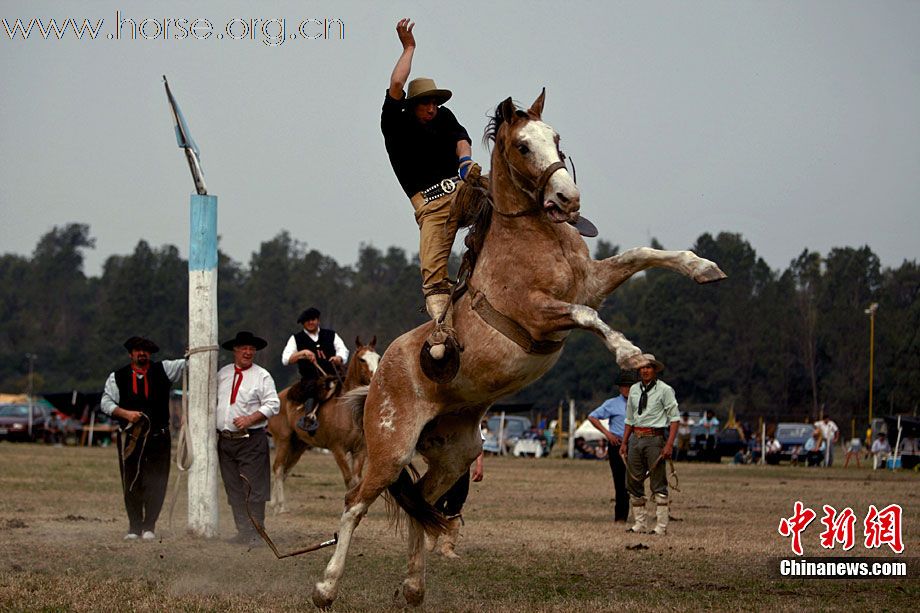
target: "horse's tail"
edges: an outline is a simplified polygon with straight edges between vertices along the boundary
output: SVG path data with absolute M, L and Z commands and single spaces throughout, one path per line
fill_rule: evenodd
M 396 481 L 389 485 L 385 497 L 387 504 L 387 512 L 391 519 L 398 527 L 399 519 L 399 509 L 403 510 L 411 521 L 417 522 L 424 531 L 432 537 L 436 537 L 447 532 L 450 523 L 447 517 L 425 500 L 418 485 L 419 472 L 410 464 L 400 472 Z
M 351 411 L 354 424 L 363 432 L 363 421 L 364 407 L 368 394 L 369 386 L 362 386 L 352 389 L 341 396 L 339 401 L 342 406 Z

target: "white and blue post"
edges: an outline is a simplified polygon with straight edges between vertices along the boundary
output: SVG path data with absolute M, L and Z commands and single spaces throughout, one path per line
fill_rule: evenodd
M 189 470 L 188 485 L 188 528 L 191 533 L 204 537 L 216 537 L 218 528 L 218 469 L 216 425 L 218 350 L 193 351 L 188 360 L 189 379 L 188 397 L 188 438 L 194 460 Z M 189 309 L 189 348 L 216 348 L 218 343 L 217 292 L 217 196 L 192 194 L 190 204 Z

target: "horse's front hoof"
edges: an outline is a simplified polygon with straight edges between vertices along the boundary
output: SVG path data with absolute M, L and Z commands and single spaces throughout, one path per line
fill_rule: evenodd
M 418 607 L 423 603 L 425 594 L 425 589 L 423 584 L 419 585 L 412 581 L 407 580 L 403 582 L 403 596 L 407 604 L 413 607 Z
M 329 608 L 335 600 L 336 596 L 334 589 L 329 589 L 328 587 L 324 587 L 324 582 L 315 584 L 312 596 L 312 601 L 317 608 L 325 610 Z
M 693 278 L 699 285 L 724 280 L 727 276 L 715 263 L 708 261 L 702 268 L 693 275 Z

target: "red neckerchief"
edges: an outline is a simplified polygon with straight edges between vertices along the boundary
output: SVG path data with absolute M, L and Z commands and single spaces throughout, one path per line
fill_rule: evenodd
M 150 366 L 141 369 L 133 365 L 131 366 L 133 375 L 132 382 L 132 391 L 136 396 L 138 392 L 138 382 L 139 376 L 142 378 L 144 386 L 144 392 L 145 398 L 149 398 L 149 392 L 148 377 L 145 377 Z
M 234 364 L 234 376 L 231 395 L 230 400 L 230 405 L 235 404 L 238 392 L 242 382 L 244 370 L 249 370 L 247 369 L 241 369 Z

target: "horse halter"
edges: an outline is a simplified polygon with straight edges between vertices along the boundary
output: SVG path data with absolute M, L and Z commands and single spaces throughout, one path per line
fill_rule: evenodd
M 529 182 L 530 179 L 521 175 L 509 162 L 508 166 L 512 180 L 520 190 L 527 193 L 533 198 L 532 206 L 520 211 L 512 213 L 504 213 L 495 208 L 494 211 L 500 215 L 506 217 L 518 217 L 538 214 L 543 211 L 543 205 L 546 186 L 554 173 L 558 171 L 566 168 L 565 159 L 565 155 L 560 152 L 561 160 L 550 164 L 543 172 L 537 181 L 533 189 L 527 189 L 520 184 L 520 179 L 523 178 Z

